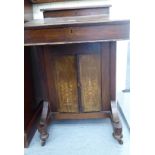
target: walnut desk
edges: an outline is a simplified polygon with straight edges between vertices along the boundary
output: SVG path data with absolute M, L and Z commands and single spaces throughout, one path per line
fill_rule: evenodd
M 29 48 L 35 53 L 34 56 L 40 71 L 40 80 L 43 92 L 43 107 L 40 122 L 38 126 L 38 129 L 40 133 L 41 144 L 44 145 L 49 135 L 48 134 L 47 128 L 51 120 L 76 119 L 111 118 L 114 131 L 112 136 L 121 144 L 123 143 L 122 138 L 122 126 L 117 112 L 116 91 L 116 41 L 129 39 L 129 34 L 130 20 L 115 20 L 103 15 L 93 15 L 91 16 L 86 16 L 47 18 L 39 20 L 35 20 L 25 23 L 25 48 Z

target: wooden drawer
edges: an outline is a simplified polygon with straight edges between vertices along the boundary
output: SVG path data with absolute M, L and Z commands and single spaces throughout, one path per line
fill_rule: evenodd
M 94 42 L 101 41 L 125 39 L 129 38 L 129 34 L 127 30 L 129 30 L 129 23 L 128 21 L 124 21 L 124 22 L 119 21 L 117 22 L 108 23 L 100 24 L 102 23 L 97 23 L 92 25 L 90 24 L 79 26 L 78 27 L 78 23 L 75 27 L 74 25 L 72 26 L 69 25 L 65 27 L 61 26 L 57 26 L 49 27 L 42 29 L 27 28 L 25 32 L 25 45 L 34 45 L 57 44 L 73 43 L 84 42 Z

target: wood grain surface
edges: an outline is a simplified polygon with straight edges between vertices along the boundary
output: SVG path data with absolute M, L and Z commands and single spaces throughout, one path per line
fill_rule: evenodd
M 98 42 L 114 40 L 119 40 L 128 39 L 129 37 L 129 21 L 106 21 L 102 19 L 103 20 L 98 20 L 92 21 L 94 20 L 86 21 L 65 21 L 62 23 L 58 19 L 55 23 L 54 19 L 51 24 L 45 21 L 44 22 L 40 24 L 36 22 L 32 24 L 33 23 L 27 23 L 27 25 L 25 25 L 25 32 L 24 30 L 25 36 L 25 46 L 39 45 L 43 45 L 64 44 L 74 43 L 93 42 Z
M 99 112 L 95 112 L 79 113 L 58 113 L 60 112 L 53 113 L 53 115 L 54 119 L 59 120 L 67 120 L 74 119 L 72 120 L 81 119 L 91 119 L 106 118 L 111 118 L 111 115 L 110 111 L 103 111 Z
M 76 66 L 75 57 L 73 56 L 61 56 L 59 57 L 55 57 L 55 63 L 56 81 L 56 89 L 58 96 L 59 107 L 58 110 L 60 112 L 78 112 L 78 100 L 77 83 L 77 79 Z
M 104 7 L 102 8 L 83 8 L 85 9 L 80 8 L 76 9 L 60 10 L 42 9 L 44 10 L 42 10 L 43 12 L 44 18 L 55 17 L 60 17 L 75 16 L 81 16 L 92 15 L 107 14 L 108 16 L 109 12 L 109 7 Z
M 108 42 L 103 42 L 105 43 L 101 43 L 101 66 L 102 70 L 101 68 L 102 72 L 101 70 L 102 82 L 102 106 L 103 110 L 110 110 L 110 63 L 109 65 L 110 61 L 110 43 Z
M 100 61 L 100 55 L 98 54 L 91 54 L 87 55 L 80 55 L 79 58 L 79 71 L 81 90 L 81 94 L 82 110 L 85 112 L 100 111 L 101 109 L 101 78 Z

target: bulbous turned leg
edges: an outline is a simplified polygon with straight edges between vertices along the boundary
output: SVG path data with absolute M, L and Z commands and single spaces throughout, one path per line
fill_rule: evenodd
M 123 139 L 122 141 L 123 136 L 122 131 L 122 126 L 118 123 L 113 123 L 114 128 L 113 137 L 120 143 L 118 144 L 123 144 Z
M 38 130 L 40 133 L 41 146 L 44 146 L 48 137 L 49 137 L 49 134 L 47 133 L 47 129 L 46 125 L 40 124 L 38 128 Z
M 47 120 L 48 116 L 49 106 L 48 102 L 44 101 L 43 104 L 43 108 L 40 121 L 38 128 L 39 134 L 40 132 L 41 145 L 44 146 L 48 137 L 49 137 L 49 135 L 47 131 Z
M 111 116 L 114 132 L 113 133 L 113 137 L 120 143 L 118 144 L 123 144 L 123 139 L 122 141 L 123 136 L 122 131 L 122 126 L 121 122 L 119 118 L 117 107 L 117 105 L 115 101 L 111 101 L 111 108 L 112 116 Z

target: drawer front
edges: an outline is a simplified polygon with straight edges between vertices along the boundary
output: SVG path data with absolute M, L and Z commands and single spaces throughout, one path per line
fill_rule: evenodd
M 129 23 L 125 23 L 123 24 L 119 23 L 117 24 L 109 24 L 101 25 L 94 24 L 94 26 L 89 25 L 77 26 L 71 26 L 73 27 L 68 26 L 64 27 L 60 27 L 41 29 L 29 29 L 25 30 L 25 45 L 43 45 L 62 44 L 86 42 L 92 42 L 112 40 L 128 39 L 129 37 L 129 31 L 128 33 L 129 27 Z

